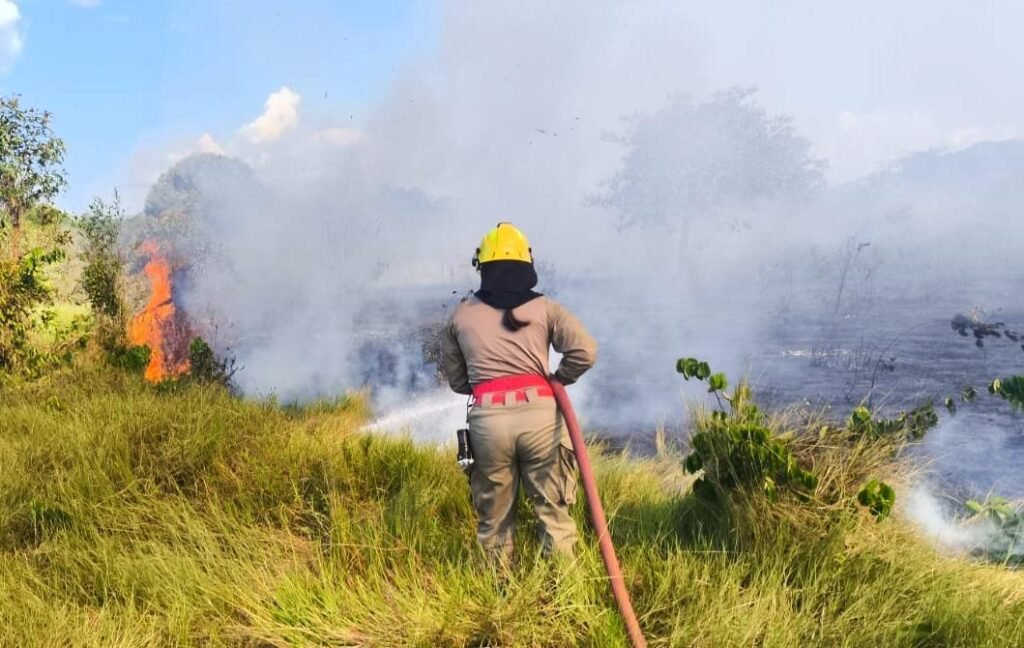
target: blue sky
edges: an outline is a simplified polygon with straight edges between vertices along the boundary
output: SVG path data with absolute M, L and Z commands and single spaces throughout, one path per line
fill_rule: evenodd
M 392 0 L 374 2 L 229 0 L 24 0 L 16 3 L 19 11 L 20 52 L 7 54 L 6 73 L 0 72 L 0 93 L 20 93 L 27 104 L 49 110 L 55 115 L 55 128 L 68 144 L 67 166 L 70 184 L 61 204 L 72 209 L 82 209 L 94 194 L 108 194 L 134 153 L 148 142 L 235 130 L 258 115 L 268 94 L 285 85 L 303 97 L 303 111 L 344 109 L 359 118 L 360 110 L 385 91 L 394 69 L 414 53 L 432 47 L 436 29 L 435 8 L 427 2 Z
M 421 185 L 426 171 L 452 168 L 453 149 L 476 142 L 486 151 L 493 136 L 517 118 L 549 124 L 565 111 L 585 111 L 593 122 L 588 147 L 624 115 L 655 110 L 673 93 L 702 97 L 731 86 L 758 87 L 757 100 L 772 113 L 792 116 L 799 131 L 812 142 L 814 153 L 829 162 L 829 181 L 844 182 L 871 172 L 912 152 L 933 148 L 960 149 L 977 142 L 1024 136 L 1024 47 L 1018 33 L 1024 17 L 1024 3 L 965 3 L 958 0 L 864 0 L 858 3 L 734 0 L 711 2 L 584 0 L 502 0 L 483 2 L 425 0 L 0 0 L 0 94 L 21 93 L 28 104 L 53 111 L 58 132 L 67 141 L 70 185 L 60 204 L 77 211 L 94 195 L 108 196 L 116 184 L 137 205 L 148 183 L 177 156 L 196 150 L 222 150 L 250 161 L 264 151 L 252 151 L 253 131 L 240 130 L 257 118 L 292 113 L 291 121 L 340 141 L 366 126 L 366 117 L 392 114 L 387 135 L 396 141 L 396 167 L 409 148 L 441 152 L 395 183 Z M 398 71 L 419 73 L 419 84 L 394 85 Z M 462 173 L 481 173 L 479 152 L 474 151 Z M 507 154 L 497 158 L 494 179 L 507 177 Z M 400 110 L 415 96 L 421 102 L 407 115 Z M 590 150 L 579 158 L 588 166 L 595 157 Z M 429 97 L 436 113 L 420 108 Z M 277 96 L 274 112 L 264 105 Z

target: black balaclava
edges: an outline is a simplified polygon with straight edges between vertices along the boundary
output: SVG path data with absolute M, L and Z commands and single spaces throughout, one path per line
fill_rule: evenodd
M 502 323 L 510 330 L 515 331 L 528 323 L 517 320 L 512 314 L 510 310 L 543 295 L 531 289 L 539 282 L 533 263 L 513 260 L 501 260 L 480 264 L 481 284 L 480 288 L 475 294 L 480 300 L 492 307 L 506 312 Z

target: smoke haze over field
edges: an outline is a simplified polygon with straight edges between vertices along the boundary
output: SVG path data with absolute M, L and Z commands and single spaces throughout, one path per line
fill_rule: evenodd
M 723 371 L 782 376 L 795 387 L 782 395 L 803 398 L 805 383 L 835 396 L 836 384 L 799 377 L 807 367 L 784 365 L 771 354 L 782 347 L 800 350 L 832 344 L 837 358 L 854 352 L 852 337 L 833 343 L 844 322 L 856 321 L 862 338 L 891 317 L 895 333 L 925 318 L 942 334 L 949 309 L 967 309 L 984 299 L 974 287 L 1021 276 L 1020 230 L 1005 227 L 1023 200 L 1021 143 L 970 144 L 1017 135 L 1024 93 L 990 80 L 1019 78 L 1024 57 L 1007 57 L 988 47 L 954 49 L 949 42 L 1004 38 L 1014 21 L 969 7 L 911 4 L 771 12 L 735 2 L 684 8 L 677 3 L 615 4 L 526 2 L 465 4 L 443 10 L 437 46 L 397 69 L 387 92 L 357 123 L 345 110 L 331 112 L 290 86 L 278 87 L 235 131 L 204 133 L 174 155 L 223 154 L 244 161 L 252 173 L 216 157 L 191 158 L 157 183 L 147 210 L 152 219 L 176 210 L 197 214 L 205 242 L 187 282 L 184 305 L 239 356 L 238 384 L 248 393 L 305 399 L 368 383 L 377 388 L 384 410 L 431 390 L 416 327 L 441 320 L 476 280 L 468 260 L 482 233 L 499 220 L 512 220 L 528 233 L 541 266 L 541 286 L 576 311 L 599 338 L 602 360 L 577 389 L 593 426 L 632 432 L 680 415 L 679 384 L 672 365 L 679 355 L 699 355 Z M 185 202 L 172 209 L 151 206 L 178 191 Z M 857 382 L 846 392 L 856 401 L 871 389 Z M 984 307 L 1013 306 L 986 291 Z M 460 400 L 451 398 L 450 416 L 461 417 Z M 936 146 L 949 148 L 891 161 Z

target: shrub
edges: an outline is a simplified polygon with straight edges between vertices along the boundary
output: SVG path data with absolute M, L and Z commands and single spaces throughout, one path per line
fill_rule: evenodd
M 77 219 L 77 224 L 83 238 L 83 245 L 80 255 L 84 265 L 81 282 L 90 306 L 95 313 L 115 318 L 123 317 L 125 309 L 121 293 L 122 268 L 124 261 L 118 249 L 118 242 L 123 211 L 120 205 L 119 197 L 116 192 L 112 203 L 108 203 L 98 198 L 91 203 L 88 212 Z
M 151 353 L 150 347 L 143 345 L 137 346 L 122 346 L 111 351 L 109 357 L 111 364 L 115 366 L 133 373 L 141 374 L 149 364 Z
M 80 283 L 91 309 L 95 326 L 94 332 L 100 346 L 115 365 L 122 366 L 134 364 L 126 338 L 126 309 L 122 295 L 123 269 L 124 260 L 118 248 L 119 236 L 123 213 L 117 193 L 110 204 L 97 197 L 91 204 L 88 212 L 77 219 L 76 223 L 83 239 L 80 254 L 83 265 Z
M 66 351 L 77 339 L 78 321 L 61 330 L 57 323 L 54 311 L 48 308 L 53 303 L 53 291 L 46 279 L 45 272 L 48 267 L 65 259 L 64 248 L 67 240 L 62 232 L 58 231 L 50 236 L 49 247 L 35 246 L 26 252 L 0 258 L 0 372 L 15 373 L 30 376 L 36 376 L 47 367 L 66 358 Z M 43 342 L 48 339 L 53 344 L 47 345 Z M 53 222 L 53 228 L 60 227 Z
M 708 364 L 693 358 L 686 358 L 678 360 L 677 369 L 687 380 L 692 378 L 708 382 L 708 391 L 725 399 L 729 409 L 716 411 L 691 438 L 692 451 L 684 460 L 685 469 L 692 474 L 703 470 L 703 476 L 694 482 L 694 493 L 709 498 L 718 492 L 735 489 L 760 490 L 772 501 L 778 499 L 780 487 L 802 493 L 813 492 L 817 485 L 817 477 L 799 464 L 784 439 L 775 436 L 767 424 L 763 412 L 752 402 L 749 387 L 741 383 L 731 395 L 723 392 L 729 383 L 723 373 L 712 373 Z
M 200 381 L 219 383 L 225 385 L 229 384 L 231 378 L 237 369 L 234 358 L 229 356 L 223 359 L 217 357 L 214 351 L 202 337 L 195 337 L 189 345 L 189 378 Z

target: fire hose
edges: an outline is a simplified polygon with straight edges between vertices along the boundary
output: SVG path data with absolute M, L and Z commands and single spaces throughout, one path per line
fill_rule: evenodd
M 646 642 L 633 609 L 611 538 L 594 476 L 581 431 L 571 402 L 563 384 L 552 376 L 550 382 L 553 393 L 569 432 L 586 496 L 590 514 L 597 537 L 602 558 L 607 572 L 614 597 L 627 630 L 633 648 L 646 648 Z

